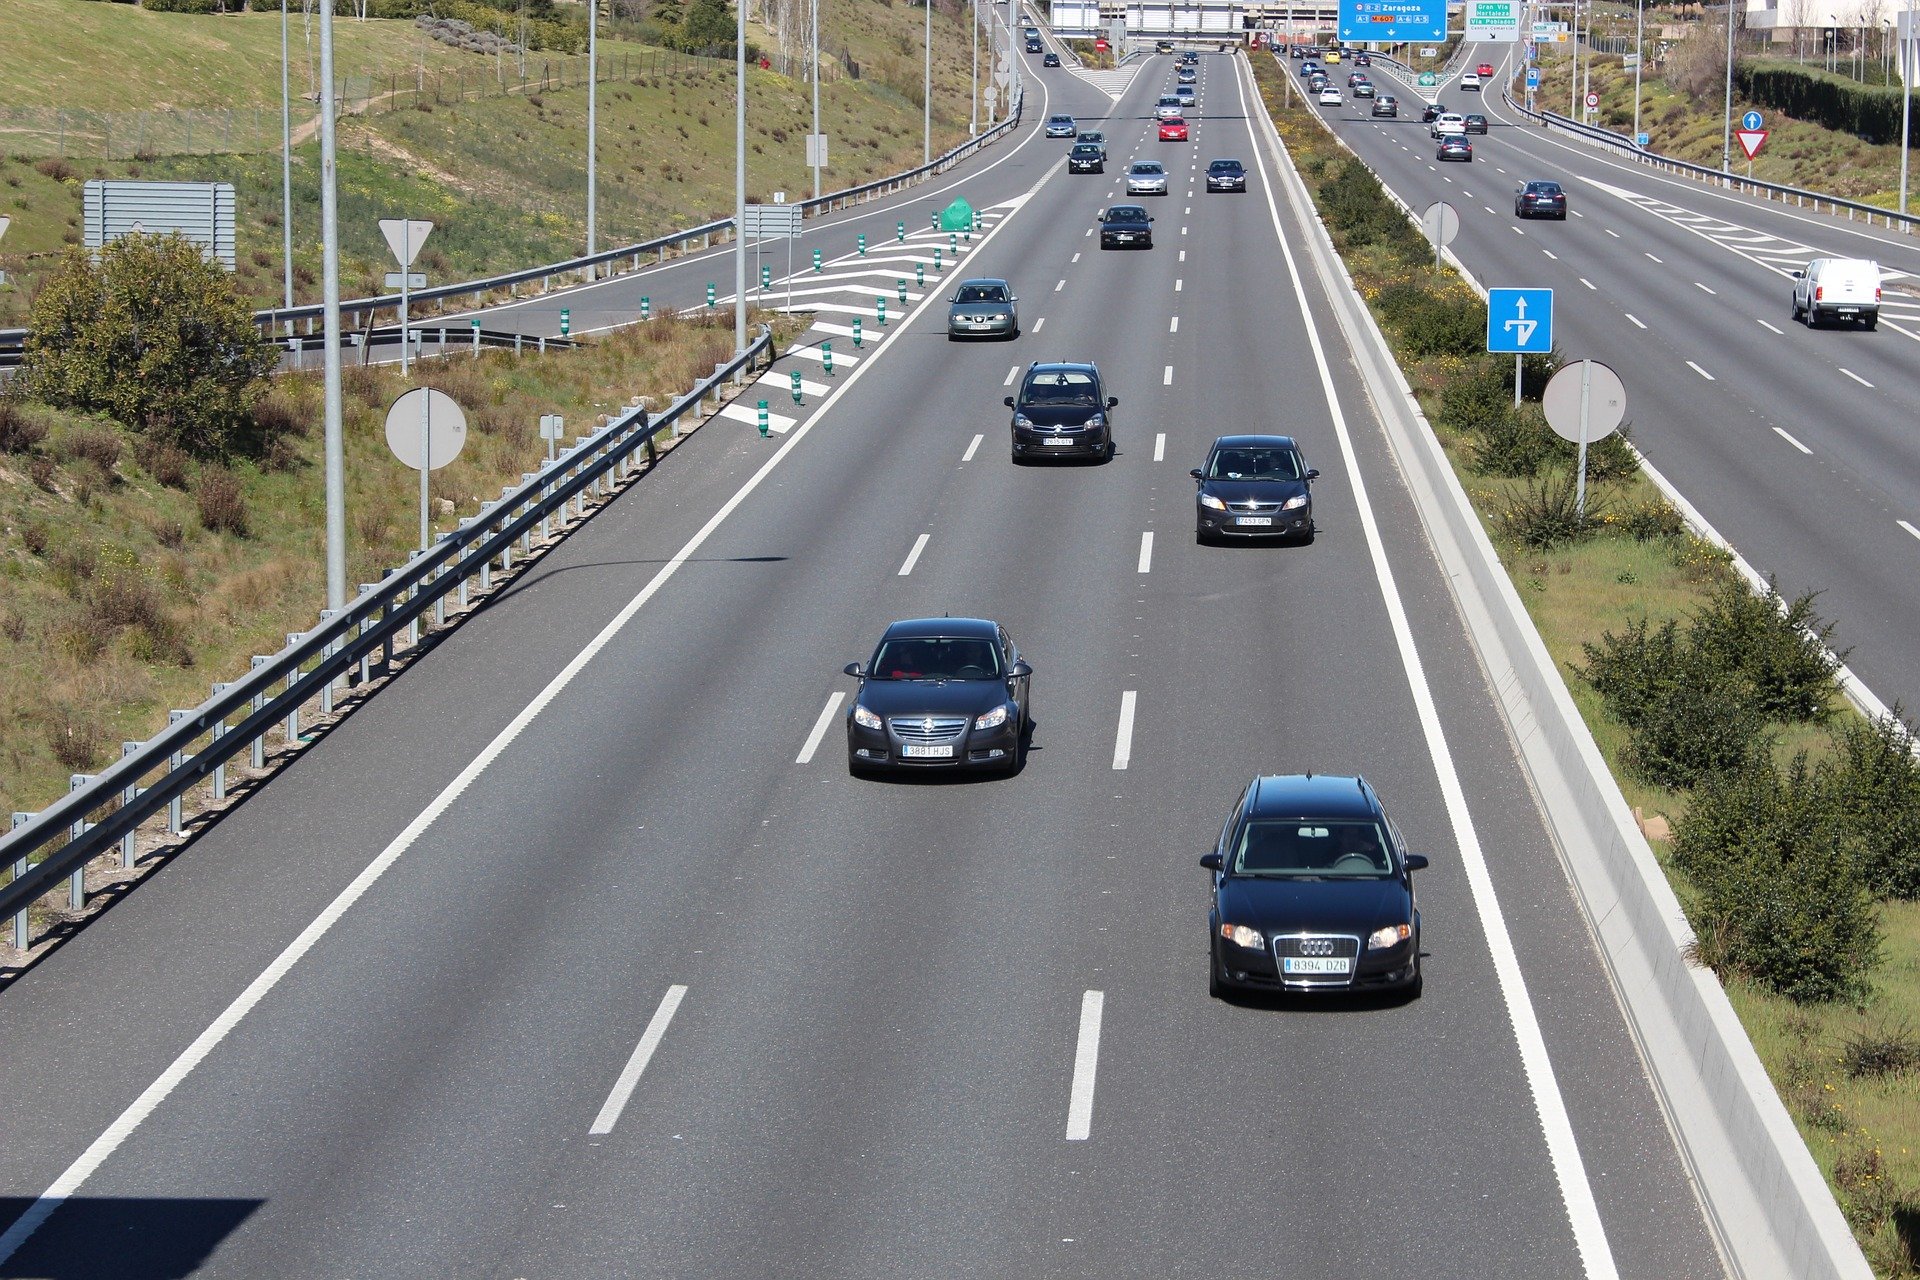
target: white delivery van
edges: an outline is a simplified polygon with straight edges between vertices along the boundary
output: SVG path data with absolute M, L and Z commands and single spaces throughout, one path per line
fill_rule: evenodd
M 1879 267 L 1873 260 L 1842 258 L 1817 258 L 1809 262 L 1805 270 L 1793 272 L 1794 286 L 1792 310 L 1794 320 L 1804 319 L 1809 328 L 1831 320 L 1857 321 L 1869 330 L 1876 328 L 1881 295 Z

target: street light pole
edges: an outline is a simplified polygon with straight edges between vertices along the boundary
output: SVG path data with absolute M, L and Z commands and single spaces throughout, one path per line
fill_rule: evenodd
M 746 347 L 746 286 L 747 276 L 745 231 L 746 183 L 746 108 L 747 94 L 746 29 L 746 0 L 736 0 L 737 18 L 736 52 L 737 92 L 736 110 L 735 223 L 734 229 L 735 321 L 736 355 L 744 354 Z
M 290 101 L 287 0 L 281 0 L 282 107 L 283 213 L 283 266 L 285 305 L 290 311 L 294 305 L 292 252 L 293 248 L 291 196 L 290 127 Z M 284 325 L 290 337 L 293 332 L 293 321 L 289 317 Z
M 1644 61 L 1643 26 L 1644 12 L 1644 0 L 1636 0 L 1636 56 L 1635 79 L 1634 134 L 1637 146 L 1640 132 L 1641 112 L 1641 80 Z
M 931 162 L 931 70 L 932 0 L 923 0 L 926 15 L 923 84 L 923 165 Z
M 1914 0 L 1908 0 L 1905 25 L 1900 42 L 1900 67 L 1903 84 L 1903 99 L 1899 193 L 1899 212 L 1904 216 L 1908 209 L 1909 139 L 1912 108 L 1912 81 L 1915 69 L 1911 48 L 1914 36 Z
M 591 258 L 596 252 L 596 194 L 597 66 L 597 16 L 600 0 L 588 0 L 589 16 L 589 78 L 587 108 L 587 123 L 588 133 L 586 163 L 587 202 L 586 213 L 586 255 Z M 597 269 L 589 266 L 589 277 L 597 277 Z
M 343 609 L 346 601 L 346 569 L 344 481 L 344 447 L 342 426 L 340 340 L 341 336 L 332 3 L 322 3 L 320 7 L 321 227 L 323 254 L 323 355 L 325 511 L 328 608 Z
M 1725 81 L 1725 110 L 1723 138 L 1722 172 L 1730 172 L 1733 74 L 1734 60 L 1734 27 L 1736 12 L 1736 0 L 1727 0 L 1727 35 Z
M 978 0 L 973 0 L 969 7 L 970 19 L 971 90 L 970 95 L 970 114 L 969 137 L 977 136 L 979 126 L 978 113 L 979 98 L 978 77 L 979 15 Z
M 821 167 L 819 152 L 820 118 L 819 19 L 819 0 L 811 0 L 811 27 L 812 107 L 812 132 L 815 137 L 813 163 L 813 198 L 818 201 L 822 193 Z

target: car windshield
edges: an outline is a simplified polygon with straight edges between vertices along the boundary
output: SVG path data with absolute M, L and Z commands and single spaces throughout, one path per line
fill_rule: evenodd
M 1233 874 L 1284 878 L 1339 879 L 1384 879 L 1393 873 L 1393 857 L 1378 824 L 1372 821 L 1288 819 L 1252 821 L 1241 831 L 1231 862 Z
M 1073 119 L 1069 116 L 1055 116 L 1051 118 L 1051 123 L 1058 125 L 1073 125 Z
M 1144 211 L 1136 207 L 1117 207 L 1109 211 L 1106 221 L 1110 223 L 1146 223 L 1148 219 Z
M 1238 172 L 1242 170 L 1242 164 L 1237 161 L 1215 161 L 1209 165 L 1209 172 L 1226 173 Z
M 1132 165 L 1131 172 L 1136 175 L 1147 176 L 1161 176 L 1164 171 L 1161 165 L 1157 162 L 1140 162 Z
M 1022 400 L 1028 404 L 1063 405 L 1097 405 L 1097 389 L 1093 377 L 1086 372 L 1071 370 L 1056 370 L 1032 375 L 1023 386 Z
M 1079 134 L 1079 141 L 1084 144 L 1097 145 L 1104 142 L 1104 133 L 1097 131 L 1087 131 Z
M 1007 289 L 1001 285 L 970 284 L 960 287 L 955 301 L 962 303 L 1002 302 L 1007 301 Z
M 1209 478 L 1242 481 L 1292 481 L 1301 478 L 1293 453 L 1283 449 L 1258 447 L 1221 448 L 1213 457 L 1208 472 Z
M 996 646 L 986 639 L 950 637 L 922 637 L 886 641 L 882 643 L 871 664 L 869 678 L 879 680 L 989 680 L 998 678 L 1000 670 Z

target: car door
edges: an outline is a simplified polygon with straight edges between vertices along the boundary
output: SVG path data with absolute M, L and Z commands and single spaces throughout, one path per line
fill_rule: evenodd
M 1009 673 L 1007 683 L 1009 695 L 1020 708 L 1023 719 L 1029 716 L 1031 675 L 1015 677 L 1011 673 L 1019 659 L 1019 651 L 1004 626 L 997 628 L 998 640 L 1004 670 Z

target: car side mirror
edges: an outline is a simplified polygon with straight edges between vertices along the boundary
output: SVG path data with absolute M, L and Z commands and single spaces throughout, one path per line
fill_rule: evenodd
M 1117 408 L 1120 402 L 1118 397 L 1113 396 L 1109 396 L 1106 402 L 1107 408 Z
M 1011 395 L 1004 398 L 1005 407 L 1013 408 L 1015 404 L 1015 399 Z
M 843 669 L 844 674 L 851 677 L 859 678 L 863 678 L 864 672 L 861 664 L 857 662 L 850 662 Z
M 1189 475 L 1197 481 L 1204 480 L 1202 469 L 1196 467 L 1189 470 Z
M 1791 277 L 1796 280 L 1803 279 L 1805 278 L 1805 271 L 1797 270 L 1791 273 Z
M 1033 669 L 1023 658 L 1015 662 L 1011 669 L 1012 678 L 1021 679 L 1031 676 Z
M 1202 856 L 1199 860 L 1200 866 L 1211 871 L 1218 872 L 1222 870 L 1222 860 L 1219 852 L 1213 852 Z
M 1407 871 L 1412 872 L 1426 869 L 1430 864 L 1427 856 L 1416 854 L 1406 854 L 1403 860 Z
M 1306 479 L 1311 480 L 1318 479 L 1321 473 L 1317 468 L 1308 468 L 1305 473 Z

